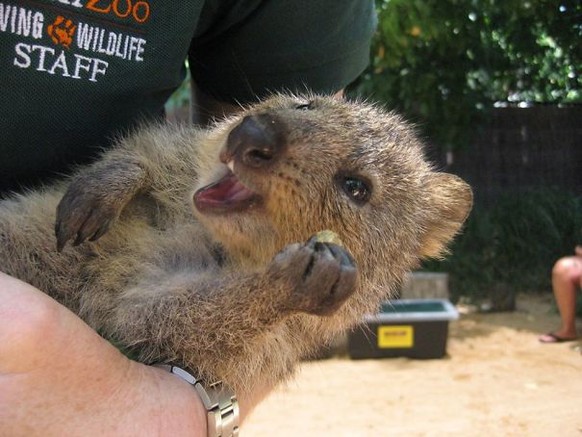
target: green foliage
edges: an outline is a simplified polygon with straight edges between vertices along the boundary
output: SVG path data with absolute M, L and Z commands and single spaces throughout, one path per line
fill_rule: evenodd
M 550 283 L 552 266 L 559 257 L 572 254 L 576 244 L 582 244 L 582 198 L 570 194 L 552 190 L 541 190 L 520 194 L 506 195 L 492 208 L 477 207 L 470 216 L 463 232 L 457 239 L 451 248 L 452 254 L 444 261 L 432 261 L 425 263 L 425 268 L 432 271 L 445 271 L 449 273 L 451 281 L 451 294 L 454 300 L 460 296 L 486 297 L 495 286 L 502 284 L 514 293 L 532 291 L 547 291 L 552 288 Z
M 582 3 L 572 0 L 377 0 L 379 23 L 373 47 L 370 66 L 356 86 L 357 92 L 374 100 L 386 102 L 426 128 L 427 135 L 443 147 L 454 148 L 467 144 L 472 127 L 495 102 L 524 102 L 565 103 L 582 102 L 582 43 Z
M 182 108 L 188 108 L 190 104 L 191 100 L 192 85 L 191 80 L 191 76 L 189 66 L 189 64 L 186 60 L 186 65 L 187 71 L 186 76 L 181 85 L 175 90 L 166 103 L 165 108 L 166 112 L 169 113 L 173 112 Z

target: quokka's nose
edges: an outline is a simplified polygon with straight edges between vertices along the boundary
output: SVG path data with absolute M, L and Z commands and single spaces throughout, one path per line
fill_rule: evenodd
M 227 145 L 227 153 L 241 162 L 246 165 L 255 168 L 262 168 L 271 165 L 281 154 L 284 148 L 284 140 L 283 127 L 281 122 L 271 115 L 267 114 L 258 114 L 245 117 L 240 124 L 233 129 L 228 136 Z

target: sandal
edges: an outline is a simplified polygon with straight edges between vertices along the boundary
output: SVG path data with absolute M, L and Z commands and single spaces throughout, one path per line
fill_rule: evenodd
M 538 339 L 541 343 L 559 343 L 568 342 L 576 340 L 576 337 L 568 338 L 564 338 L 557 335 L 551 332 L 540 336 Z

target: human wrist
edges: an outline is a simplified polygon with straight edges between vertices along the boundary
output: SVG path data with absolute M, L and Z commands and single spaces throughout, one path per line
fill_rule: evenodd
M 161 369 L 179 378 L 189 384 L 196 392 L 205 408 L 207 423 L 207 435 L 210 437 L 230 437 L 239 435 L 240 417 L 239 405 L 238 400 L 233 390 L 221 381 L 211 382 L 210 383 L 198 378 L 181 367 L 169 364 L 158 364 L 154 366 Z
M 182 390 L 186 387 L 186 391 L 182 394 L 187 398 L 186 401 L 192 401 L 194 405 L 189 405 L 188 403 L 180 404 L 179 398 L 172 399 L 176 402 L 176 406 L 171 406 L 178 408 L 187 416 L 195 419 L 196 429 L 201 431 L 203 436 L 211 435 L 206 428 L 207 420 L 207 410 L 198 392 L 188 377 L 184 378 L 172 373 L 168 368 L 174 366 L 158 365 L 149 367 L 161 377 L 160 384 L 170 384 L 173 386 L 179 386 Z M 273 387 L 268 384 L 259 384 L 254 387 L 252 391 L 245 391 L 237 396 L 239 419 L 239 426 L 248 417 L 256 406 L 272 391 Z
M 206 411 L 200 398 L 191 385 L 162 369 L 152 366 L 143 366 L 155 376 L 151 379 L 155 382 L 153 390 L 143 393 L 151 405 L 153 415 L 159 419 L 160 435 L 174 435 L 207 437 L 207 426 Z

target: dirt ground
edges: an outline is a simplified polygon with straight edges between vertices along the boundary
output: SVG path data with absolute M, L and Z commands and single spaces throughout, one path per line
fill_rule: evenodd
M 295 380 L 272 394 L 256 409 L 241 429 L 242 436 L 256 437 L 317 436 L 538 436 L 582 437 L 582 341 L 543 346 L 537 340 L 537 334 L 556 328 L 559 318 L 552 308 L 550 296 L 519 297 L 517 311 L 513 313 L 481 314 L 472 313 L 463 315 L 459 321 L 451 322 L 447 348 L 448 356 L 442 359 L 428 360 L 413 360 L 402 358 L 353 361 L 343 356 L 303 364 Z

